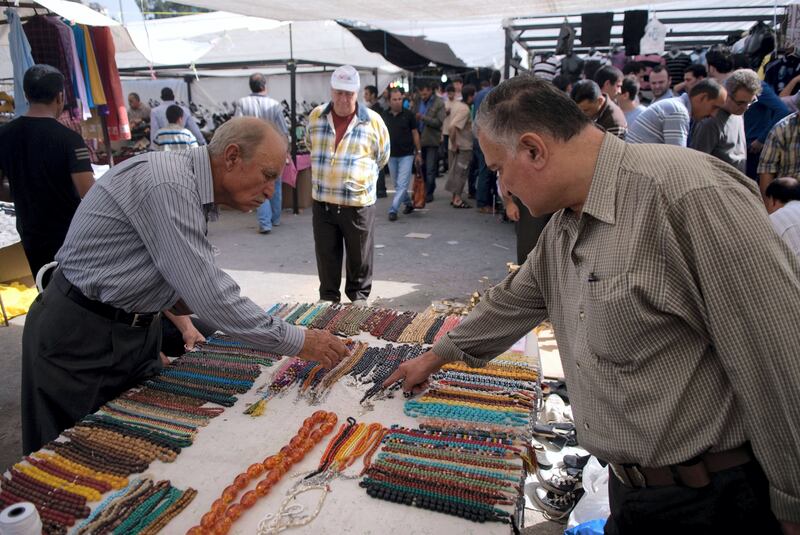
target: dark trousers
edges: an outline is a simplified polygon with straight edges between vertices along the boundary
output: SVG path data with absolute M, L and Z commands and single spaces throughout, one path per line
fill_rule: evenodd
M 386 182 L 387 167 L 383 167 L 379 172 L 376 187 L 376 195 L 379 197 L 384 197 L 387 195 Z
M 758 165 L 760 160 L 760 153 L 747 153 L 746 171 L 746 175 L 754 180 L 758 183 L 759 181 L 759 176 L 757 172 Z
M 339 302 L 341 298 L 340 289 L 343 257 L 346 252 L 345 270 L 346 274 L 345 295 L 352 301 L 359 299 L 367 299 L 371 290 L 373 266 L 374 238 L 373 232 L 375 212 L 375 206 L 361 207 L 345 207 L 314 201 L 312 222 L 318 271 L 320 282 L 320 299 Z
M 609 481 L 610 507 L 611 512 L 605 527 L 605 535 L 647 534 L 652 535 L 706 535 L 743 533 L 765 535 L 781 535 L 781 528 L 770 507 L 768 482 L 757 460 L 743 465 L 711 474 L 711 484 L 701 489 L 694 489 L 683 486 L 650 487 L 639 489 L 625 487 L 611 472 Z
M 477 168 L 476 191 L 476 199 L 478 207 L 485 207 L 492 206 L 493 202 L 493 192 L 495 188 L 495 174 L 487 167 L 484 156 L 478 143 L 474 143 L 473 152 L 476 156 Z
M 423 174 L 426 184 L 426 193 L 428 197 L 432 196 L 436 188 L 436 180 L 438 173 L 438 146 L 422 146 L 423 170 Z
M 515 228 L 517 239 L 517 263 L 521 265 L 538 242 L 540 236 L 550 219 L 551 213 L 541 217 L 534 217 L 527 208 L 519 199 L 515 197 L 514 201 L 519 210 L 519 219 L 515 224 Z
M 449 136 L 444 134 L 442 142 L 439 147 L 439 158 L 442 163 L 444 173 L 447 173 L 449 169 Z
M 23 448 L 25 454 L 38 450 L 76 422 L 145 379 L 158 373 L 161 368 L 159 353 L 161 337 L 161 323 L 154 320 L 148 328 L 132 327 L 97 315 L 79 306 L 64 295 L 52 282 L 32 305 L 26 318 L 22 344 L 22 375 L 21 396 Z

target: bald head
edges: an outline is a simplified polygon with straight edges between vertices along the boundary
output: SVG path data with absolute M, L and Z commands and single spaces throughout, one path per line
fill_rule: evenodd
M 276 181 L 280 178 L 287 156 L 287 140 L 272 123 L 253 117 L 238 117 L 230 120 L 222 125 L 216 130 L 208 147 L 211 163 L 214 188 L 215 202 L 228 205 L 244 211 L 257 209 L 265 198 L 270 198 L 274 190 Z
M 257 147 L 266 141 L 270 145 L 280 147 L 284 153 L 287 149 L 288 142 L 272 123 L 255 117 L 235 117 L 220 126 L 216 130 L 208 147 L 211 157 L 221 156 L 229 145 L 237 145 L 243 159 L 247 160 L 251 158 Z

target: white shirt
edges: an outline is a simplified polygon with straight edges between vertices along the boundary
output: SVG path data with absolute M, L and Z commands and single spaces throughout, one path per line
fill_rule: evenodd
M 166 109 L 171 105 L 177 104 L 174 100 L 172 101 L 165 101 L 160 105 L 151 109 L 150 118 L 150 122 L 151 132 L 150 136 L 151 140 L 151 150 L 160 150 L 155 143 L 155 137 L 159 129 L 166 127 L 169 123 L 166 117 Z M 195 137 L 199 145 L 205 145 L 206 141 L 197 124 L 189 108 L 185 106 L 180 105 L 184 112 L 184 125 Z
M 800 258 L 800 201 L 789 201 L 785 206 L 770 214 L 770 220 L 776 232 L 796 255 Z

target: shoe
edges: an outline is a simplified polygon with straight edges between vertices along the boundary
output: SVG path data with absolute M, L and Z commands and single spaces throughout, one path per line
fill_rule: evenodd
M 483 206 L 485 207 L 478 207 L 477 211 L 482 214 L 493 214 L 493 212 L 492 207 L 488 206 Z
M 406 205 L 402 213 L 405 215 L 411 214 L 415 210 L 414 206 L 409 204 L 410 205 Z
M 532 443 L 532 447 L 534 451 L 535 459 L 537 467 L 543 470 L 550 470 L 553 466 L 546 454 L 546 452 L 542 444 L 534 440 Z
M 573 468 L 582 470 L 586 465 L 591 457 L 591 455 L 580 456 L 578 455 L 565 455 L 562 461 L 565 467 L 569 468 Z
M 264 227 L 259 227 L 259 233 L 262 234 L 269 234 L 271 233 L 271 229 L 268 229 Z
M 556 494 L 566 494 L 574 491 L 580 481 L 578 478 L 567 475 L 557 474 L 547 479 L 537 469 L 536 473 L 536 477 L 544 488 Z
M 398 217 L 397 213 L 393 212 L 390 212 L 388 216 L 389 221 L 395 221 L 399 218 Z
M 358 307 L 367 307 L 368 305 L 367 300 L 365 299 L 358 299 L 351 301 L 351 306 Z
M 432 194 L 427 196 L 426 197 L 426 203 L 430 203 L 434 201 L 434 198 Z
M 451 206 L 454 208 L 461 209 L 465 209 L 472 208 L 472 206 L 462 200 L 460 204 L 456 204 L 452 202 L 451 201 Z
M 537 488 L 532 497 L 532 501 L 541 509 L 545 517 L 550 520 L 564 522 L 576 504 L 583 492 L 582 488 L 573 492 L 562 494 L 558 494 L 547 490 L 543 488 Z

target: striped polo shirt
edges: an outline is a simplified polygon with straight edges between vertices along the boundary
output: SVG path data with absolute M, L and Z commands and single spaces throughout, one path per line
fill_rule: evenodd
M 625 141 L 632 143 L 643 143 L 666 144 L 686 147 L 690 131 L 691 115 L 691 104 L 688 94 L 684 94 L 679 97 L 657 101 L 652 104 L 638 116 L 634 124 L 629 125 Z

